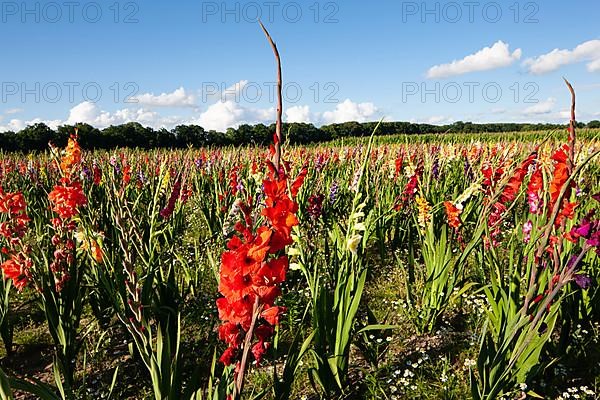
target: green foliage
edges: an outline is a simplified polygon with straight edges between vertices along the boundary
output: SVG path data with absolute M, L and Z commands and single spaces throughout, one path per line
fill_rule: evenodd
M 289 146 L 286 151 L 293 174 L 306 165 L 309 171 L 298 195 L 300 226 L 293 230 L 295 243 L 286 250 L 291 264 L 279 304 L 287 308 L 265 363 L 254 368 L 245 395 L 270 399 L 330 397 L 468 399 L 469 377 L 476 397 L 522 396 L 519 384 L 528 384 L 527 393 L 554 398 L 572 385 L 595 387 L 600 309 L 598 259 L 592 251 L 584 255 L 579 272 L 589 275 L 593 285 L 584 291 L 569 282 L 535 323 L 521 313 L 529 287 L 531 249 L 524 244 L 521 228 L 528 218 L 523 191 L 508 209 L 497 249 L 485 247 L 480 238 L 495 195 L 481 188 L 483 165 L 504 166 L 507 179 L 518 161 L 535 149 L 542 133 L 479 136 L 462 134 L 373 137 L 369 148 L 365 139 L 344 139 L 343 145 Z M 59 368 L 42 372 L 53 360 L 42 356 L 52 353 L 50 327 L 73 346 L 69 356 L 74 361 L 74 397 L 87 400 L 111 393 L 113 398 L 224 399 L 235 374 L 233 368 L 223 368 L 217 357 L 223 351 L 217 340 L 216 279 L 226 236 L 234 227 L 236 198 L 232 188 L 240 186 L 259 194 L 263 178 L 260 166 L 268 152 L 258 145 L 244 148 L 210 148 L 164 151 L 120 149 L 116 151 L 84 152 L 82 179 L 88 205 L 81 208 L 81 251 L 76 262 L 84 273 L 78 277 L 81 309 L 80 328 L 76 328 L 77 301 L 70 310 L 48 296 L 49 309 L 57 307 L 74 322 L 46 325 L 50 318 L 32 306 L 32 299 L 44 299 L 31 287 L 18 292 L 5 286 L 3 309 L 15 331 L 14 353 L 2 360 L 12 390 L 27 391 L 41 398 L 61 398 L 69 393 Z M 0 182 L 5 191 L 23 190 L 32 213 L 31 236 L 39 239 L 34 248 L 50 251 L 47 195 L 59 178 L 47 155 L 3 154 Z M 581 203 L 567 229 L 598 205 L 584 199 L 600 190 L 597 162 L 591 162 L 576 181 Z M 431 206 L 431 222 L 423 229 L 419 224 L 418 209 L 411 199 L 400 205 L 410 175 L 421 162 L 423 169 L 417 191 Z M 449 227 L 443 201 L 455 201 L 473 186 L 474 194 L 464 203 L 459 230 Z M 187 203 L 179 198 L 169 219 L 161 216 L 179 176 L 192 193 Z M 559 135 L 542 144 L 539 153 L 547 156 L 563 139 Z M 94 259 L 88 250 L 93 237 L 104 251 L 101 263 Z M 581 139 L 582 154 L 597 150 L 597 141 Z M 531 244 L 539 242 L 544 220 L 535 221 Z M 560 260 L 562 266 L 581 246 L 569 244 Z M 541 284 L 530 297 L 541 294 L 552 273 L 538 274 Z M 196 127 L 185 134 L 203 143 Z M 101 171 L 101 180 L 94 184 L 94 165 Z M 129 166 L 131 182 L 124 183 L 124 171 Z M 22 365 L 31 357 L 43 365 Z M 26 376 L 42 377 L 46 383 L 22 378 Z M 498 192 L 506 182 L 504 178 L 495 184 Z M 318 208 L 313 201 L 321 195 L 323 200 Z M 129 299 L 144 306 L 131 307 Z
M 198 125 L 180 125 L 170 130 L 145 127 L 135 122 L 108 127 L 101 130 L 85 123 L 61 126 L 55 131 L 43 123 L 37 123 L 27 127 L 18 132 L 8 132 L 0 133 L 0 150 L 11 151 L 38 151 L 46 149 L 49 142 L 62 148 L 75 127 L 79 129 L 80 145 L 86 149 L 111 149 L 121 147 L 150 149 L 161 148 L 178 148 L 251 144 L 256 145 L 267 145 L 272 142 L 272 134 L 274 130 L 274 124 L 267 126 L 263 124 L 251 125 L 243 124 L 237 128 L 229 128 L 226 132 L 208 131 Z M 430 135 L 436 138 L 443 134 L 460 137 L 475 134 L 530 132 L 541 132 L 562 129 L 563 125 L 553 124 L 502 123 L 477 124 L 459 121 L 449 125 L 420 124 L 405 122 L 368 122 L 364 123 L 348 122 L 317 127 L 307 123 L 283 123 L 283 132 L 288 132 L 287 140 L 291 144 L 303 144 L 324 142 L 334 140 L 369 137 L 377 126 L 377 136 L 387 137 L 395 135 Z M 586 125 L 582 123 L 578 128 L 596 129 L 600 128 L 599 121 L 592 121 Z

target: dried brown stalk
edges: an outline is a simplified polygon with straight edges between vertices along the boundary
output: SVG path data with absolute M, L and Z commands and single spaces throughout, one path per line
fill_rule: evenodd
M 282 76 L 281 59 L 277 47 L 269 33 L 260 20 L 258 21 L 271 46 L 277 62 L 277 95 L 278 93 L 276 128 L 275 153 L 272 161 L 278 170 L 279 169 L 281 157 L 282 129 L 282 113 L 283 109 L 282 90 Z

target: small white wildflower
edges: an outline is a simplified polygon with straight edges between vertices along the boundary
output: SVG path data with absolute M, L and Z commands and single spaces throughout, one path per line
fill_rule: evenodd
M 474 360 L 467 358 L 464 362 L 464 366 L 465 368 L 469 368 L 476 365 L 476 362 Z

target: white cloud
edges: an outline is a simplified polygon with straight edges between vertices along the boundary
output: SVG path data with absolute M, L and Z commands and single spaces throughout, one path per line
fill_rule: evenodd
M 374 118 L 375 118 L 379 111 L 374 104 L 369 102 L 361 103 L 354 103 L 349 98 L 336 106 L 335 110 L 324 112 L 321 117 L 323 124 L 341 123 L 350 121 L 365 122 Z
M 62 124 L 62 120 L 46 120 L 38 118 L 36 118 L 32 120 L 25 121 L 26 126 L 35 124 L 42 123 L 55 130 L 56 129 Z
M 528 115 L 550 114 L 553 110 L 556 103 L 556 98 L 548 98 L 548 99 L 526 108 L 523 110 L 523 114 Z
M 435 125 L 442 125 L 454 122 L 454 119 L 451 117 L 440 115 L 438 116 L 432 116 L 424 120 L 424 123 Z
M 270 122 L 274 121 L 275 115 L 275 108 L 263 109 L 259 109 L 247 108 L 236 102 L 229 100 L 227 101 L 220 101 L 212 105 L 196 119 L 189 122 L 202 126 L 207 130 L 225 131 L 226 129 L 231 127 L 235 128 L 242 124 L 255 124 L 265 122 Z
M 237 127 L 242 124 L 253 124 L 262 123 L 269 124 L 275 121 L 276 113 L 275 108 L 261 109 L 249 108 L 232 101 L 220 101 L 212 105 L 196 119 L 188 122 L 200 125 L 208 130 L 224 131 L 230 127 Z M 300 106 L 293 106 L 285 110 L 285 121 L 290 123 L 297 122 L 313 123 L 317 125 L 348 122 L 349 121 L 366 122 L 378 117 L 379 111 L 373 103 L 356 103 L 348 99 L 336 106 L 334 110 L 321 113 L 313 113 L 308 105 Z
M 520 48 L 510 54 L 509 45 L 502 41 L 498 41 L 490 47 L 485 47 L 473 54 L 467 56 L 460 60 L 455 60 L 450 63 L 433 66 L 427 71 L 427 78 L 433 79 L 438 78 L 444 78 L 473 72 L 490 70 L 508 66 L 521 58 L 522 52 Z
M 66 122 L 67 124 L 86 123 L 94 123 L 98 120 L 100 112 L 95 104 L 90 102 L 83 102 L 73 107 L 70 111 L 69 116 Z
M 305 105 L 306 106 L 294 106 L 289 108 L 285 111 L 286 117 L 286 122 L 293 123 L 309 123 L 312 121 L 311 114 L 309 106 Z
M 559 115 L 561 119 L 566 120 L 570 120 L 571 115 L 571 111 L 567 109 L 563 109 L 558 112 L 558 116 Z
M 28 126 L 40 123 L 44 123 L 52 129 L 56 129 L 62 124 L 62 120 L 44 120 L 40 118 L 37 118 L 29 120 L 15 119 L 11 119 L 8 124 L 0 127 L 0 132 L 11 131 L 16 132 L 21 130 Z
M 244 100 L 245 88 L 249 85 L 249 80 L 241 80 L 225 88 L 223 83 L 220 84 L 216 82 L 208 82 L 203 84 L 202 93 L 201 92 L 202 103 L 208 103 L 225 102 L 229 100 L 237 102 Z M 249 96 L 255 96 L 255 92 L 252 88 L 251 93 L 249 89 Z
M 136 107 L 132 105 L 128 108 L 110 111 L 102 110 L 98 104 L 86 101 L 76 105 L 70 109 L 67 117 L 63 120 L 44 120 L 37 118 L 32 120 L 12 119 L 8 122 L 3 120 L 4 116 L 0 115 L 0 131 L 18 131 L 34 123 L 42 122 L 54 129 L 61 125 L 73 125 L 77 123 L 87 123 L 100 129 L 113 125 L 137 122 L 155 129 L 162 128 L 170 129 L 180 124 L 197 124 L 208 130 L 226 131 L 229 127 L 236 128 L 242 124 L 254 124 L 263 123 L 268 125 L 274 122 L 276 117 L 276 111 L 274 107 L 264 108 L 255 108 L 240 101 L 226 100 L 218 100 L 202 112 L 193 107 L 183 116 L 164 114 L 150 108 Z M 309 105 L 296 105 L 285 109 L 284 120 L 291 123 L 296 122 L 312 123 L 318 126 L 325 124 L 340 123 L 351 121 L 363 122 L 379 119 L 380 111 L 374 104 L 369 102 L 359 103 L 347 99 L 332 110 L 321 112 L 313 112 Z M 170 94 L 151 97 L 146 97 L 146 105 L 151 102 L 155 105 L 177 104 L 173 97 L 184 98 L 183 96 L 173 96 L 173 93 L 184 93 L 183 88 Z M 226 89 L 221 93 L 233 96 L 233 90 L 239 94 L 248 81 L 241 81 Z
M 21 108 L 13 108 L 5 110 L 4 114 L 7 115 L 11 115 L 21 113 L 25 110 Z
M 186 93 L 185 88 L 181 87 L 170 93 L 162 93 L 159 95 L 155 95 L 152 93 L 146 93 L 132 97 L 131 101 L 141 105 L 156 107 L 184 107 L 195 106 L 196 100 L 194 95 Z
M 13 119 L 8 122 L 8 124 L 4 126 L 0 126 L 0 131 L 6 132 L 7 131 L 11 131 L 16 132 L 26 127 L 26 125 L 25 121 L 18 119 Z
M 273 107 L 265 109 L 247 107 L 230 100 L 216 102 L 196 118 L 187 121 L 184 123 L 197 124 L 208 130 L 224 131 L 231 127 L 235 128 L 242 124 L 255 124 L 260 123 L 269 124 L 275 121 L 277 111 Z M 293 106 L 285 110 L 285 122 L 298 122 L 313 123 L 317 125 L 346 122 L 351 121 L 364 122 L 377 118 L 379 111 L 373 103 L 355 103 L 348 99 L 336 106 L 334 110 L 321 113 L 313 113 L 308 105 L 300 106 Z
M 456 121 L 456 119 L 452 117 L 448 116 L 440 115 L 431 115 L 433 116 L 428 116 L 416 118 L 412 118 L 407 121 L 414 124 L 420 124 L 441 125 L 450 124 Z
M 587 65 L 588 72 L 596 72 L 600 71 L 600 40 L 591 40 L 576 46 L 573 50 L 563 49 L 555 49 L 550 52 L 534 58 L 527 59 L 523 64 L 528 67 L 529 72 L 533 74 L 544 74 L 558 69 L 563 66 L 579 62 L 590 61 Z
M 578 84 L 577 87 L 577 91 L 598 91 L 596 90 L 600 89 L 600 83 L 593 83 L 589 84 Z
M 84 102 L 79 104 L 71 109 L 68 118 L 63 124 L 73 125 L 77 123 L 87 123 L 98 128 L 104 128 L 111 125 L 116 125 L 131 122 L 138 122 L 143 125 L 150 126 L 154 128 L 171 127 L 183 121 L 178 117 L 162 117 L 156 112 L 148 110 L 142 108 L 138 109 L 126 109 L 118 110 L 113 113 L 101 110 L 95 103 L 88 102 Z
M 587 64 L 587 68 L 589 72 L 600 72 L 600 58 L 597 59 Z
M 239 102 L 243 94 L 244 88 L 248 85 L 249 81 L 247 80 L 242 80 L 225 89 L 225 90 L 221 92 L 221 101 L 226 101 L 230 100 Z

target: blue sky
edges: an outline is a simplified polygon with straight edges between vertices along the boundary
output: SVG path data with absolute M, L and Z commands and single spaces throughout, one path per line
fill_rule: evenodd
M 600 119 L 600 34 L 597 27 L 600 3 L 588 0 L 562 1 L 380 1 L 213 1 L 58 1 L 1 2 L 0 24 L 4 59 L 0 66 L 0 130 L 16 130 L 39 120 L 54 126 L 66 123 L 87 122 L 99 127 L 133 121 L 158 128 L 192 122 L 218 131 L 243 123 L 272 122 L 275 117 L 273 96 L 275 69 L 272 52 L 255 20 L 259 14 L 279 46 L 283 61 L 285 120 L 320 124 L 351 120 L 366 121 L 381 119 L 439 123 L 461 120 L 477 122 L 504 121 L 565 122 L 569 98 L 561 76 L 569 78 L 578 92 L 578 120 Z

